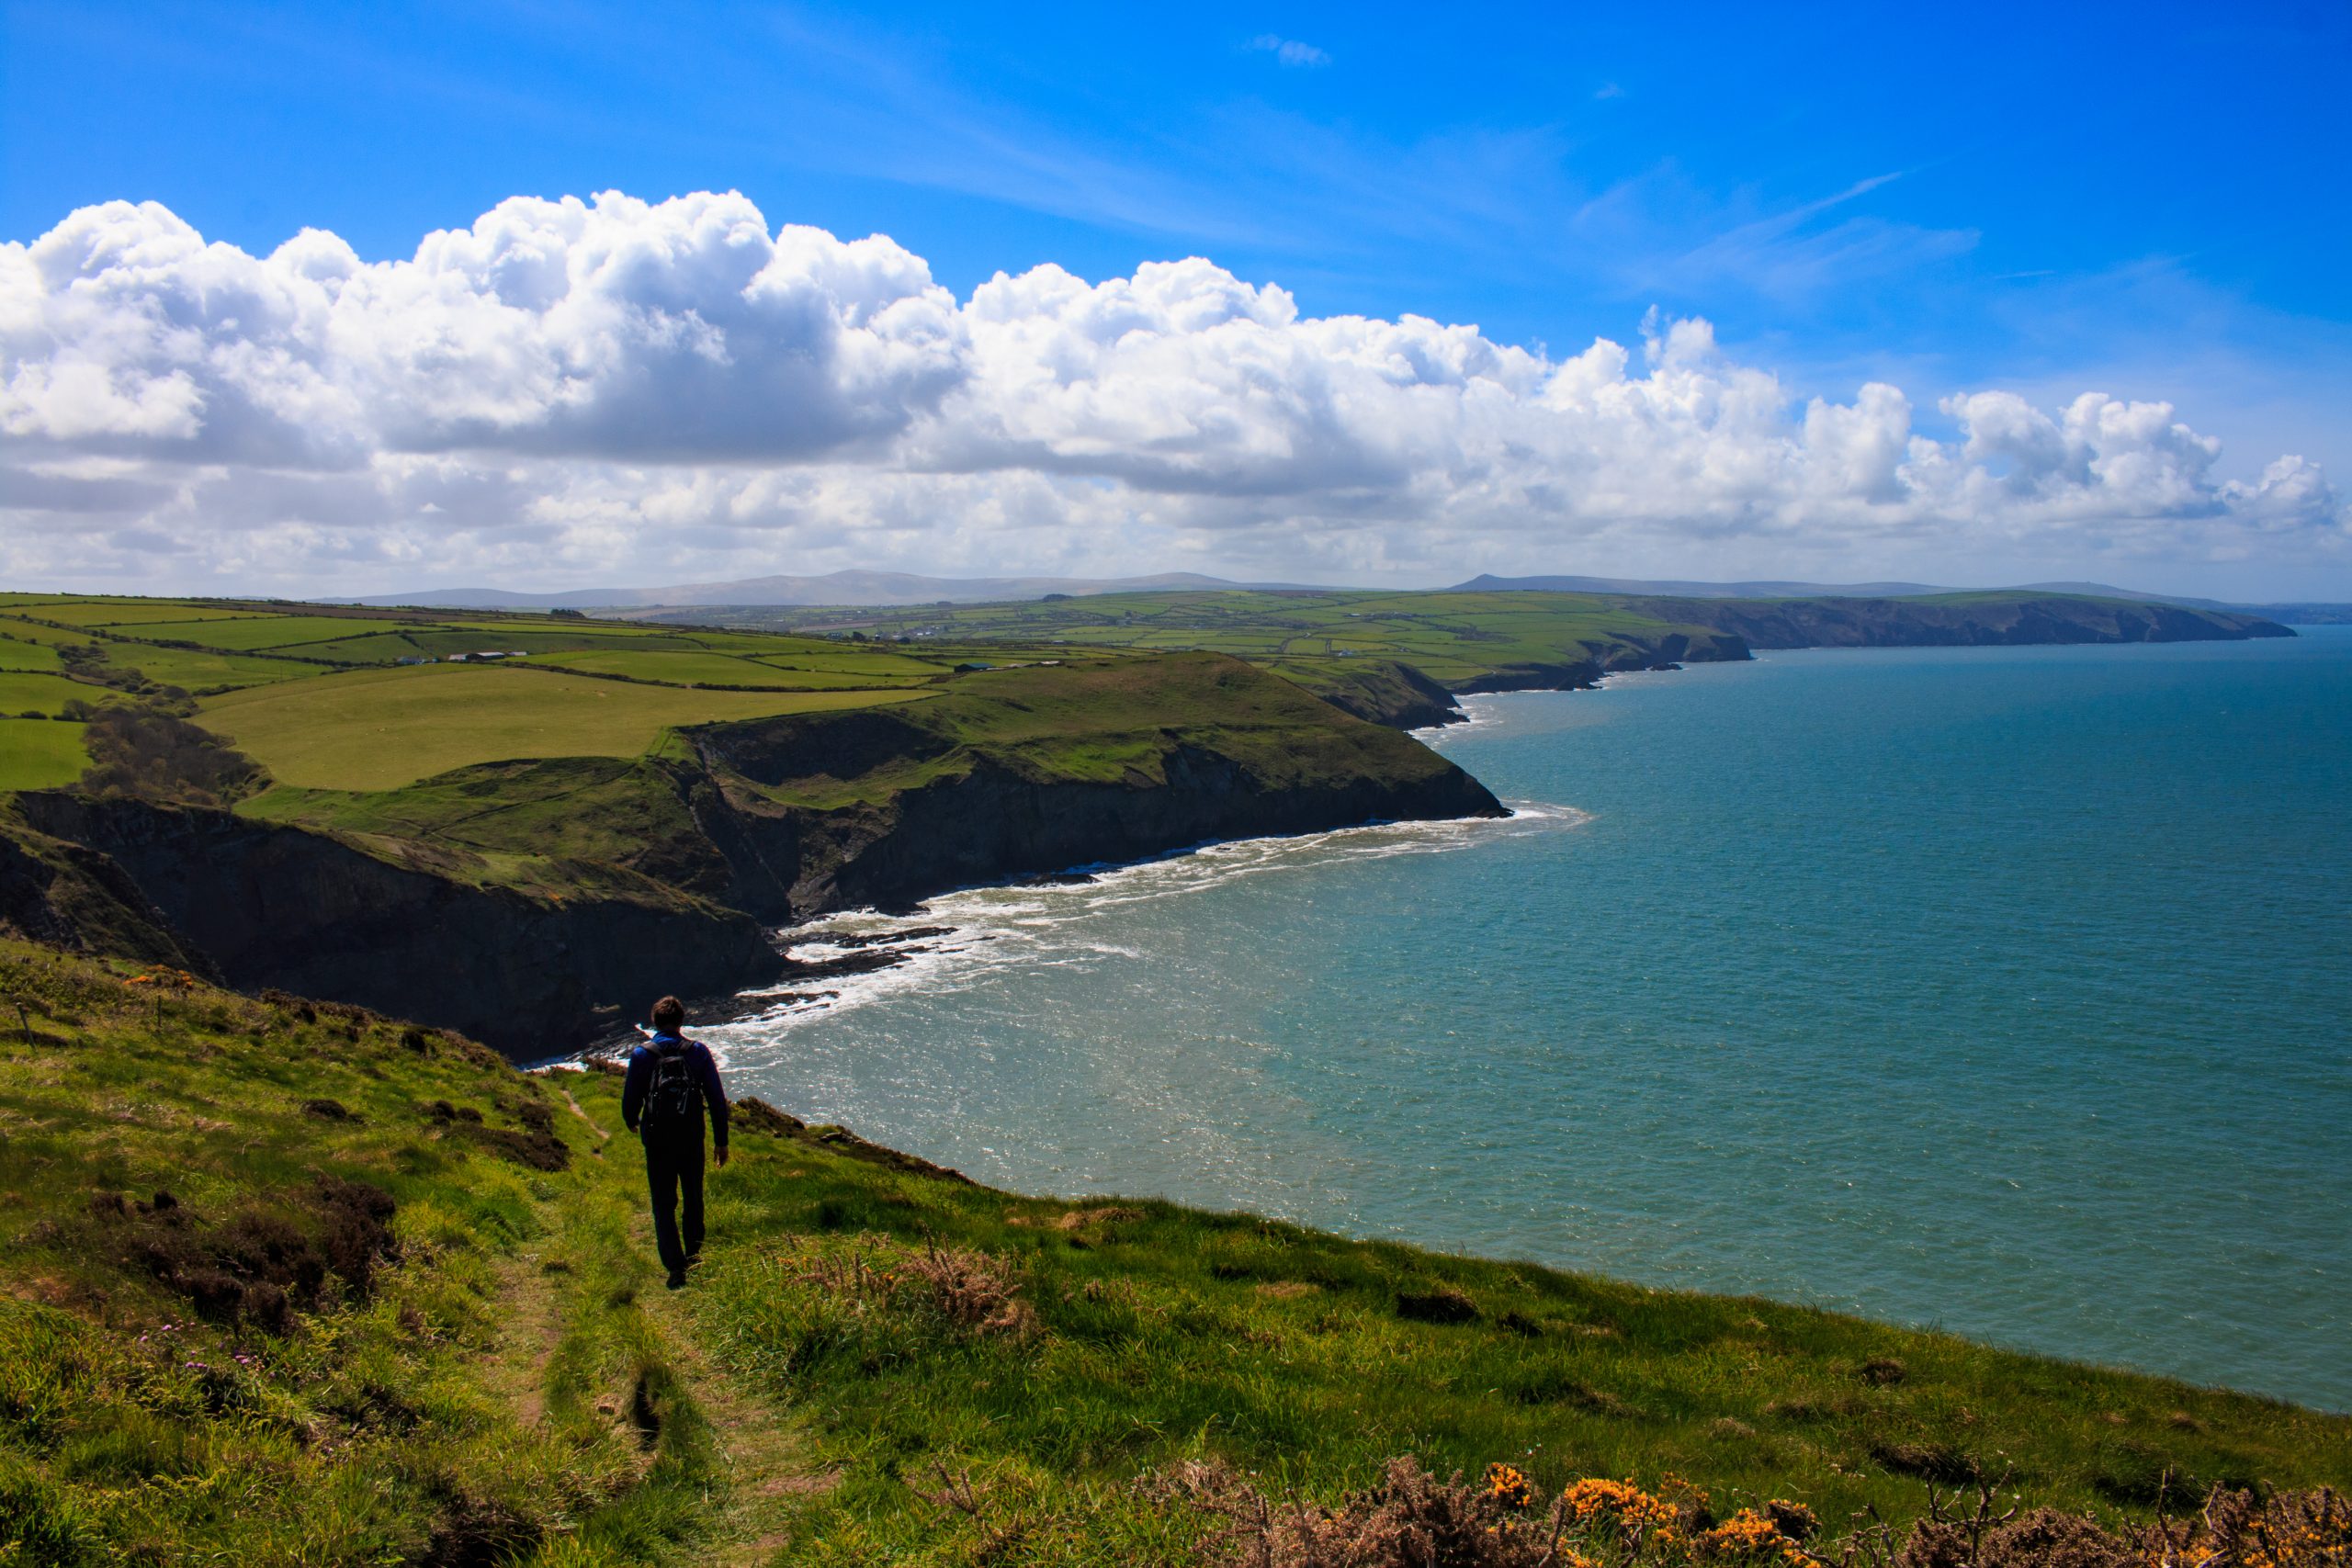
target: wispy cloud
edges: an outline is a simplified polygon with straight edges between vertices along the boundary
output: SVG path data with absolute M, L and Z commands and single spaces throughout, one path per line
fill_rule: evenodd
M 1295 68 L 1312 68 L 1329 66 L 1332 58 L 1326 51 L 1308 43 L 1270 33 L 1260 35 L 1250 41 L 1249 48 L 1257 51 L 1272 53 L 1282 66 Z

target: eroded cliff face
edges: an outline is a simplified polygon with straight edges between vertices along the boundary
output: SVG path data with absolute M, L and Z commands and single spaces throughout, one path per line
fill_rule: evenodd
M 1628 599 L 1625 606 L 1647 615 L 1714 627 L 1767 649 L 1820 647 L 1944 647 L 2062 645 L 2226 640 L 2294 636 L 2291 630 L 2257 615 L 2157 604 L 2042 594 L 1902 598 L 1822 598 L 1782 601 L 1676 598 Z
M 18 812 L 40 831 L 104 855 L 168 923 L 174 941 L 233 986 L 278 987 L 461 1030 L 519 1057 L 549 1054 L 644 1008 L 665 990 L 704 994 L 758 983 L 779 966 L 761 923 L 748 914 L 697 903 L 655 904 L 617 897 L 569 900 L 471 885 L 452 874 L 398 865 L 329 835 L 243 820 L 228 812 L 50 793 L 19 796 Z
M 1162 760 L 1162 778 L 1114 784 L 1040 781 L 992 759 L 879 801 L 822 810 L 776 806 L 744 790 L 736 792 L 739 818 L 767 866 L 794 868 L 785 898 L 801 915 L 844 908 L 900 906 L 946 889 L 1094 864 L 1134 862 L 1216 840 L 1314 832 L 1380 820 L 1441 819 L 1505 814 L 1489 792 L 1458 769 L 1404 783 L 1365 777 L 1309 784 L 1272 785 L 1230 757 L 1196 745 L 1175 743 Z
M 1746 661 L 1753 658 L 1748 643 L 1736 632 L 1722 631 L 1692 635 L 1675 631 L 1650 640 L 1631 640 L 1594 649 L 1579 660 L 1508 665 L 1456 683 L 1452 690 L 1461 694 L 1533 690 L 1578 690 L 1589 688 L 1610 674 L 1673 669 L 1685 662 Z

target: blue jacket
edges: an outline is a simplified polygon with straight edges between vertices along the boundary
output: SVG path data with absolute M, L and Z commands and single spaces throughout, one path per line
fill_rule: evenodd
M 725 1148 L 729 1139 L 729 1109 L 715 1060 L 706 1045 L 669 1033 L 656 1033 L 648 1043 L 636 1047 L 629 1057 L 622 1099 L 622 1117 L 629 1131 L 641 1132 L 639 1121 L 650 1083 L 657 1054 L 670 1047 L 684 1047 L 701 1083 L 704 1100 L 712 1123 L 714 1146 Z

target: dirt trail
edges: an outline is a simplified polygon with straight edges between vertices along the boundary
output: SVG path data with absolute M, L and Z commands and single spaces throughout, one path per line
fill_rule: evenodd
M 546 1254 L 536 1247 L 498 1262 L 496 1296 L 503 1320 L 498 1340 L 483 1373 L 484 1387 L 509 1402 L 519 1424 L 527 1428 L 538 1427 L 546 1415 L 548 1372 L 563 1332 L 558 1291 L 544 1268 Z
M 792 1520 L 800 1501 L 830 1492 L 839 1480 L 834 1472 L 811 1467 L 801 1433 L 765 1404 L 711 1366 L 697 1343 L 688 1308 L 678 1293 L 663 1292 L 641 1304 L 667 1340 L 673 1367 L 710 1426 L 718 1468 L 729 1488 L 713 1517 L 708 1560 L 723 1568 L 760 1568 L 790 1540 Z M 643 1237 L 650 1246 L 650 1224 Z
M 634 1161 L 575 1164 L 578 1188 L 539 1202 L 538 1235 L 494 1266 L 499 1334 L 481 1371 L 482 1386 L 514 1412 L 520 1425 L 557 1436 L 547 1425 L 557 1358 L 568 1334 L 586 1334 L 607 1344 L 615 1334 L 652 1352 L 707 1427 L 712 1458 L 693 1560 L 734 1568 L 762 1568 L 789 1541 L 793 1518 L 807 1500 L 832 1490 L 838 1475 L 815 1465 L 800 1426 L 714 1365 L 694 1326 L 691 1294 L 661 1290 L 658 1272 L 641 1267 L 653 1252 L 650 1223 Z M 650 1286 L 614 1299 L 601 1289 L 584 1291 L 575 1271 L 614 1269 L 646 1279 Z M 565 1088 L 566 1105 L 605 1145 L 614 1135 Z M 594 1405 L 603 1414 L 610 1394 Z M 616 1247 L 639 1254 L 628 1260 Z
M 571 1113 L 588 1125 L 594 1133 L 600 1144 L 608 1142 L 613 1134 L 594 1120 L 580 1104 L 566 1087 L 561 1092 Z

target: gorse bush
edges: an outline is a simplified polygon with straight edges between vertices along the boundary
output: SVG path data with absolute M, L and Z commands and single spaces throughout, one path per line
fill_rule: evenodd
M 1227 1465 L 1195 1462 L 1176 1466 L 1142 1488 L 1157 1503 L 1202 1514 L 1217 1522 L 1201 1547 L 1205 1557 L 1231 1568 L 2339 1568 L 2352 1560 L 2352 1508 L 2330 1487 L 2262 1495 L 2217 1487 L 2194 1517 L 2109 1531 L 2092 1517 L 2047 1509 L 1997 1511 L 1995 1488 L 1980 1487 L 1973 1511 L 1960 1512 L 1939 1495 L 1905 1536 L 1879 1524 L 1821 1544 L 1811 1509 L 1780 1498 L 1717 1518 L 1704 1491 L 1671 1479 L 1656 1494 L 1630 1483 L 1589 1477 L 1573 1482 L 1549 1501 L 1513 1465 L 1492 1463 L 1480 1483 L 1437 1480 L 1409 1456 L 1390 1461 L 1379 1483 L 1326 1506 L 1295 1497 L 1278 1499 Z

